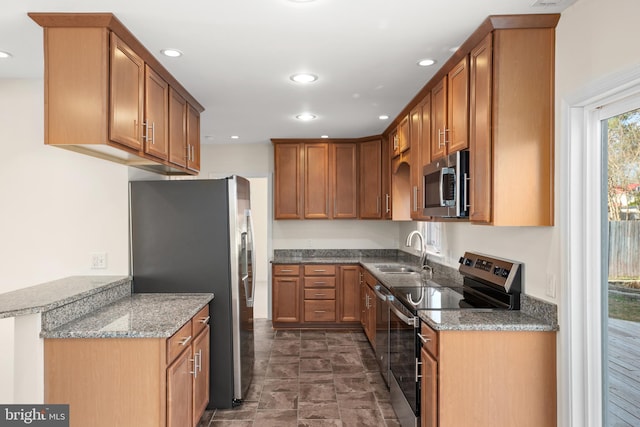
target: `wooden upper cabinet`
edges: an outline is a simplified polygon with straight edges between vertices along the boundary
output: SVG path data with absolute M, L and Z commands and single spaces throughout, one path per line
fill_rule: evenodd
M 331 217 L 330 210 L 329 147 L 329 143 L 318 143 L 314 144 L 304 144 L 304 217 L 307 219 L 326 219 Z
M 143 131 L 144 149 L 145 153 L 164 160 L 168 159 L 168 113 L 169 87 L 166 81 L 148 66 L 145 66 L 145 100 L 144 105 L 145 117 L 143 125 Z
M 191 104 L 187 104 L 186 115 L 187 145 L 187 167 L 188 169 L 196 172 L 200 170 L 200 113 Z
M 392 219 L 392 193 L 391 188 L 392 178 L 391 161 L 390 138 L 382 138 L 380 142 L 381 144 L 381 181 L 382 187 L 381 192 L 382 202 L 381 200 L 382 219 Z M 362 213 L 362 201 L 361 203 L 361 215 Z
M 471 176 L 471 215 L 474 222 L 508 226 L 551 226 L 554 222 L 553 192 L 554 132 L 554 60 L 555 28 L 524 28 L 520 29 L 498 29 L 493 31 L 493 40 L 486 39 L 474 49 L 475 60 L 473 78 L 471 85 L 474 99 L 471 104 L 472 125 L 471 130 L 473 151 L 470 158 Z
M 469 77 L 468 56 L 466 56 L 448 73 L 447 80 L 448 85 L 447 92 L 447 153 L 451 153 L 468 148 L 468 132 L 469 110 Z
M 408 150 L 411 146 L 411 142 L 409 136 L 409 118 L 405 117 L 400 123 L 398 129 L 398 154 L 403 153 Z
M 199 147 L 199 138 L 192 151 L 192 163 L 189 169 L 184 161 L 170 161 L 169 88 L 173 90 L 195 109 L 198 116 L 204 109 L 116 17 L 109 13 L 29 13 L 30 17 L 44 28 L 45 74 L 44 96 L 45 100 L 45 143 L 92 156 L 166 175 L 195 174 Z
M 471 222 L 491 223 L 492 169 L 491 165 L 492 153 L 491 135 L 492 103 L 492 34 L 488 34 L 476 48 L 471 51 L 470 60 L 470 156 L 469 162 L 471 183 L 470 188 L 470 207 L 469 218 Z
M 302 154 L 303 144 L 283 143 L 282 144 L 276 143 L 274 146 L 274 212 L 275 219 L 303 219 L 302 206 L 303 199 L 302 172 Z
M 426 220 L 430 218 L 423 215 L 423 167 L 430 162 L 431 154 L 431 96 L 429 92 L 425 97 L 410 113 L 410 127 L 409 131 L 411 140 L 410 175 L 411 198 L 410 199 L 410 215 L 413 220 Z
M 366 141 L 359 143 L 360 159 L 360 218 L 367 219 L 378 219 L 382 218 L 383 210 L 388 208 L 389 199 L 382 200 L 382 143 L 381 139 L 373 139 L 375 140 Z
M 331 144 L 332 186 L 333 201 L 332 218 L 358 218 L 357 200 L 358 189 L 357 186 L 358 180 L 357 146 L 355 143 L 338 143 Z
M 431 161 L 434 161 L 445 156 L 446 152 L 446 140 L 447 118 L 447 80 L 445 76 L 441 81 L 437 83 L 431 91 L 431 123 L 432 127 L 431 148 Z
M 111 140 L 138 150 L 142 149 L 142 134 L 144 103 L 145 63 L 139 56 L 112 32 L 111 35 L 111 62 L 110 85 L 111 91 L 109 136 Z
M 174 164 L 185 168 L 187 164 L 187 128 L 186 117 L 187 102 L 181 95 L 172 89 L 169 89 L 169 161 Z
M 431 162 L 441 158 L 448 154 L 467 148 L 468 144 L 469 98 L 469 76 L 468 57 L 466 56 L 444 77 L 434 86 L 431 92 L 432 111 L 431 116 L 432 123 Z

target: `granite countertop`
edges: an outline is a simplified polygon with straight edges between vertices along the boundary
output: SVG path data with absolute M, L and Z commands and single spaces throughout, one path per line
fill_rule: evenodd
M 435 330 L 475 330 L 512 331 L 558 331 L 556 306 L 526 295 L 521 294 L 521 310 L 501 310 L 493 311 L 471 310 L 425 310 L 419 312 L 419 317 Z M 328 251 L 317 251 L 309 256 L 292 256 L 282 255 L 274 257 L 272 264 L 300 264 L 304 263 L 327 264 L 359 264 L 366 269 L 383 285 L 393 292 L 393 288 L 404 287 L 413 287 L 422 285 L 422 279 L 420 273 L 406 274 L 382 273 L 376 268 L 376 264 L 388 264 L 397 263 L 415 267 L 415 262 L 411 262 L 411 258 L 400 256 L 392 256 L 382 253 L 377 256 L 363 255 L 356 252 L 351 254 L 348 250 Z M 455 269 L 435 267 L 433 280 L 426 281 L 428 286 L 447 286 L 461 293 L 461 278 Z
M 41 338 L 167 338 L 172 335 L 210 301 L 215 297 L 211 293 L 150 294 L 140 293 L 125 297 L 95 311 L 52 330 L 40 332 Z
M 88 297 L 97 293 L 113 288 L 131 281 L 131 277 L 127 276 L 73 276 L 5 293 L 0 295 L 0 318 L 12 317 L 45 312 Z
M 531 316 L 517 310 L 480 311 L 472 310 L 420 310 L 418 314 L 421 320 L 428 324 L 432 329 L 442 331 L 468 331 L 472 330 L 481 331 L 529 331 L 542 332 L 555 331 L 558 329 L 556 325 Z

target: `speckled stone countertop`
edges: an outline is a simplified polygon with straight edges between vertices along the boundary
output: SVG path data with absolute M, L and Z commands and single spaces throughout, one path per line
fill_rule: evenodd
M 521 294 L 521 310 L 510 311 L 506 310 L 489 311 L 471 310 L 421 310 L 418 316 L 435 330 L 467 330 L 558 331 L 556 306 L 525 294 Z M 420 286 L 423 280 L 419 273 L 405 274 L 382 273 L 376 268 L 376 264 L 389 264 L 398 263 L 415 267 L 418 259 L 407 253 L 390 250 L 285 250 L 276 252 L 272 264 L 296 264 L 307 263 L 330 264 L 359 264 L 369 271 L 379 282 L 393 292 L 393 288 Z M 447 286 L 461 293 L 462 277 L 456 269 L 436 263 L 430 263 L 434 271 L 433 279 L 427 282 L 427 286 Z
M 45 312 L 88 297 L 93 295 L 124 284 L 131 281 L 131 277 L 127 276 L 73 276 L 5 293 L 0 295 L 0 318 L 4 318 Z
M 213 294 L 208 293 L 192 294 L 185 293 L 175 294 L 142 294 L 132 294 L 96 311 L 65 324 L 55 329 L 40 332 L 41 338 L 167 338 L 172 335 L 201 309 L 213 299 Z

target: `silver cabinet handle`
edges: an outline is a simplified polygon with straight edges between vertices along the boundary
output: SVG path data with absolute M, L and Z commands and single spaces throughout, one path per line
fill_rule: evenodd
M 207 318 L 201 318 L 199 321 L 200 323 L 205 324 L 209 322 L 210 318 L 210 316 L 205 317 Z
M 419 333 L 417 335 L 420 339 L 423 344 L 425 344 L 431 341 L 431 339 L 426 337 Z
M 324 313 L 327 311 L 323 310 L 317 310 L 313 312 L 317 313 Z
M 390 211 L 390 195 L 388 193 L 384 196 L 386 196 L 386 211 L 384 212 L 389 213 Z
M 314 294 L 316 297 L 321 296 L 325 296 L 325 294 Z
M 143 131 L 142 140 L 146 142 L 148 141 L 148 125 L 146 121 L 142 123 Z
M 195 145 L 191 145 L 191 151 L 192 159 L 190 160 L 195 161 Z
M 417 186 L 413 186 L 413 211 L 417 211 L 418 210 L 417 205 L 417 198 L 418 188 Z
M 414 360 L 416 361 L 415 366 L 415 382 L 418 382 L 419 380 L 422 376 L 420 372 L 419 368 L 422 364 L 421 360 L 417 358 Z
M 180 343 L 181 346 L 184 346 L 191 340 L 192 336 L 187 336 L 189 337 L 184 338 Z
M 152 122 L 151 127 L 151 140 L 150 140 L 152 144 L 155 144 L 155 124 L 156 123 Z
M 283 269 L 279 271 L 281 272 L 279 273 L 286 273 L 293 272 L 293 270 L 289 269 Z
M 315 281 L 314 284 L 317 285 L 324 285 L 327 283 L 324 281 Z
M 317 273 L 321 272 L 325 272 L 327 270 L 323 269 L 316 269 L 313 271 Z

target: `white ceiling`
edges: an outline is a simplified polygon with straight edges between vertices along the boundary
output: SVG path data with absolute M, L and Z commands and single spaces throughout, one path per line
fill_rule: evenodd
M 0 18 L 0 50 L 9 52 L 14 56 L 0 62 L 0 78 L 43 78 L 42 29 L 27 16 L 27 12 L 112 12 L 142 42 L 206 109 L 201 118 L 202 143 L 261 143 L 273 138 L 317 138 L 324 134 L 336 139 L 380 134 L 451 55 L 450 49 L 462 43 L 489 14 L 559 13 L 576 0 L 560 0 L 558 5 L 532 6 L 533 0 L 320 0 L 309 3 L 296 3 L 286 0 L 21 0 L 3 2 Z M 303 71 L 319 75 L 319 81 L 303 86 L 292 82 L 288 76 Z M 159 50 L 171 47 L 185 52 L 181 59 L 171 59 L 160 55 Z M 415 62 L 426 57 L 437 59 L 437 65 L 428 68 L 418 67 Z M 294 115 L 309 111 L 318 117 L 309 123 L 296 120 Z M 386 122 L 377 119 L 382 113 L 391 116 Z M 230 135 L 238 135 L 240 139 L 232 140 Z

